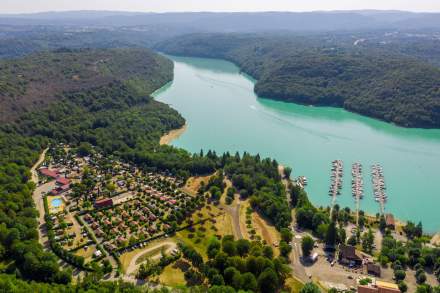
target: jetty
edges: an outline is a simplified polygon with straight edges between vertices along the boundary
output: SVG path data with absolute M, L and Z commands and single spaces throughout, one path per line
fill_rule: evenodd
M 375 201 L 379 203 L 380 205 L 380 210 L 381 214 L 384 214 L 385 206 L 386 201 L 387 203 L 387 195 L 385 191 L 386 187 L 383 173 L 383 169 L 381 165 L 379 164 L 375 164 L 371 166 L 372 171 L 371 172 L 372 178 L 373 192 L 375 199 Z
M 356 220 L 358 225 L 359 217 L 360 201 L 363 197 L 363 192 L 364 194 L 363 188 L 362 169 L 362 165 L 358 162 L 352 164 L 352 194 L 355 200 L 356 206 Z
M 332 205 L 331 203 L 332 210 L 336 201 L 337 195 L 340 195 L 342 187 L 343 167 L 343 161 L 341 160 L 334 160 L 333 162 L 332 160 L 331 175 L 331 182 L 329 190 L 329 194 L 332 198 Z

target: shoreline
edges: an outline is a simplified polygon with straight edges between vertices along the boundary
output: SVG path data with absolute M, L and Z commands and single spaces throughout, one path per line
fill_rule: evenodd
M 168 145 L 174 140 L 178 138 L 187 130 L 188 126 L 188 124 L 186 123 L 181 127 L 182 128 L 174 129 L 163 135 L 160 139 L 159 144 L 162 145 Z

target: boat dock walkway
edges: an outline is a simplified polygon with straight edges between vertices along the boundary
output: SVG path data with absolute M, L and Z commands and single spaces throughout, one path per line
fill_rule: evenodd
M 376 202 L 378 202 L 380 206 L 380 213 L 384 215 L 385 209 L 385 204 L 387 201 L 387 195 L 385 191 L 386 189 L 383 172 L 383 170 L 382 166 L 378 164 L 375 164 L 371 166 L 372 171 L 371 172 L 372 177 L 373 191 Z
M 343 166 L 343 161 L 341 160 L 335 160 L 332 162 L 331 175 L 331 186 L 330 184 L 329 194 L 332 198 L 331 208 L 330 215 L 331 217 L 333 210 L 333 208 L 335 204 L 337 196 L 338 195 L 340 194 L 342 188 Z
M 352 165 L 352 194 L 355 200 L 356 206 L 356 224 L 359 225 L 359 219 L 360 201 L 363 197 L 363 186 L 362 169 L 362 165 L 357 162 Z

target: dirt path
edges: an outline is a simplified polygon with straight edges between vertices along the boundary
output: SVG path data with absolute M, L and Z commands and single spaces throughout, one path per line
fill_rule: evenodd
M 36 184 L 38 184 L 38 174 L 37 169 L 42 162 L 44 161 L 46 153 L 48 150 L 48 148 L 46 148 L 40 155 L 38 161 L 32 166 L 31 171 L 32 177 L 32 181 Z
M 39 213 L 38 220 L 39 243 L 44 246 L 42 247 L 48 248 L 49 246 L 45 221 L 44 216 L 45 216 L 44 203 L 42 195 L 47 192 L 54 188 L 55 182 L 50 182 L 36 187 L 33 193 L 33 199 L 35 206 Z M 38 160 L 31 169 L 32 181 L 37 185 L 39 180 L 37 168 L 44 161 L 46 153 L 48 149 L 45 149 L 40 155 Z
M 168 246 L 166 250 L 166 253 L 171 253 L 177 246 L 175 242 L 171 241 L 165 241 L 148 248 L 140 251 L 135 255 L 132 258 L 126 270 L 125 276 L 129 276 L 136 273 L 138 266 L 136 262 L 139 258 L 152 251 L 164 246 Z M 158 259 L 161 255 L 159 252 L 158 254 L 150 258 L 152 259 Z
M 234 235 L 236 239 L 243 239 L 243 236 L 241 231 L 240 222 L 240 203 L 238 199 L 237 198 L 231 206 L 226 205 L 225 208 L 224 206 L 226 212 L 227 212 L 231 215 L 233 226 Z M 235 203 L 237 200 L 237 204 Z

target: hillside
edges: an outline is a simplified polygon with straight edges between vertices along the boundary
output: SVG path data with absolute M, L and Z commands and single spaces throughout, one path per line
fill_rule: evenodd
M 32 193 L 35 185 L 29 181 L 31 176 L 29 169 L 38 157 L 40 151 L 50 143 L 67 142 L 73 145 L 88 143 L 94 144 L 103 151 L 121 155 L 125 153 L 132 154 L 135 147 L 147 152 L 147 145 L 158 145 L 159 137 L 169 130 L 184 125 L 184 120 L 178 113 L 167 106 L 147 97 L 150 93 L 167 82 L 172 78 L 172 62 L 147 50 L 103 50 L 99 51 L 57 52 L 34 55 L 22 59 L 3 62 L 1 68 L 2 78 L 1 115 L 2 119 L 8 120 L 15 118 L 12 123 L 0 123 L 0 214 L 1 222 L 0 257 L 3 272 L 16 272 L 17 276 L 38 281 L 62 283 L 70 283 L 72 272 L 61 268 L 56 257 L 52 253 L 45 251 L 38 242 L 37 215 L 32 198 Z M 163 160 L 172 150 L 157 152 L 150 162 Z M 16 75 L 21 75 L 21 80 L 17 82 Z M 13 101 L 14 107 L 8 106 Z
M 45 52 L 18 59 L 0 61 L 0 121 L 4 122 L 13 120 L 23 113 L 41 109 L 59 98 L 62 93 L 86 90 L 103 86 L 115 81 L 127 82 L 129 80 L 143 80 L 142 85 L 138 90 L 145 95 L 172 78 L 172 63 L 165 59 L 151 53 L 147 50 L 119 49 L 115 50 L 59 50 L 55 52 Z
M 286 38 L 274 36 L 231 34 L 205 34 L 179 37 L 159 44 L 156 48 L 169 54 L 227 59 L 237 64 L 243 71 L 258 79 L 254 91 L 262 97 L 304 104 L 343 107 L 348 110 L 407 127 L 440 128 L 440 93 L 438 85 L 440 81 L 440 69 L 416 59 L 393 53 L 388 53 L 383 50 L 342 46 L 335 42 L 303 37 L 294 37 Z

